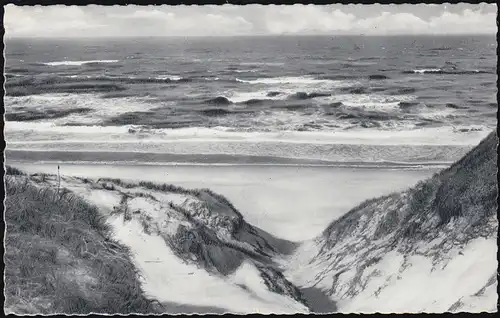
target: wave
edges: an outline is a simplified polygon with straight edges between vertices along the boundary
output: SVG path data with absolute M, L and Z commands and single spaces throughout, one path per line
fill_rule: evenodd
M 298 99 L 296 100 L 312 99 L 318 97 L 327 97 L 332 95 L 329 93 L 314 92 L 310 93 L 302 92 L 298 92 L 288 96 L 289 99 Z
M 117 139 L 118 136 L 111 135 L 83 134 L 71 136 L 63 140 L 18 141 L 9 139 L 6 151 L 7 159 L 13 160 L 12 152 L 24 150 L 24 155 L 18 155 L 16 159 L 25 159 L 52 160 L 56 159 L 69 160 L 114 161 L 119 160 L 130 161 L 197 162 L 214 163 L 235 162 L 226 156 L 236 156 L 240 158 L 277 157 L 303 161 L 322 161 L 336 162 L 348 165 L 364 162 L 373 166 L 382 165 L 386 162 L 401 162 L 422 165 L 452 161 L 459 158 L 481 139 L 476 134 L 471 144 L 466 144 L 461 139 L 459 144 L 447 145 L 446 140 L 432 132 L 427 141 L 421 135 L 419 139 L 408 137 L 400 138 L 394 133 L 376 137 L 377 131 L 373 129 L 363 135 L 361 131 L 352 132 L 349 137 L 345 135 L 324 134 L 305 132 L 296 132 L 292 134 L 254 134 L 250 137 L 246 135 L 220 131 L 216 132 L 212 129 L 190 130 L 191 137 L 173 129 L 170 134 L 155 136 L 151 139 L 132 139 L 130 133 L 126 139 Z M 275 163 L 277 160 L 252 160 L 246 159 L 239 162 Z M 38 152 L 58 152 L 59 156 L 38 156 Z M 406 144 L 405 140 L 411 140 L 414 144 Z M 460 135 L 451 140 L 458 141 Z
M 481 74 L 491 74 L 491 72 L 484 71 L 478 70 L 449 70 L 437 68 L 433 68 L 435 69 L 417 69 L 409 71 L 404 71 L 401 73 L 406 74 L 447 74 L 460 75 Z
M 228 105 L 232 103 L 233 102 L 226 97 L 222 96 L 219 96 L 214 98 L 206 100 L 205 102 L 206 104 L 223 105 Z
M 15 96 L 17 97 L 5 96 L 5 102 L 6 108 L 9 109 L 8 113 L 14 113 L 22 111 L 25 113 L 38 113 L 42 116 L 52 114 L 52 119 L 45 119 L 45 124 L 50 125 L 57 123 L 72 123 L 76 122 L 88 124 L 95 124 L 100 123 L 103 119 L 112 117 L 124 113 L 135 111 L 145 111 L 155 106 L 151 101 L 151 99 L 146 97 L 123 97 L 102 99 L 98 95 L 92 94 L 60 93 L 58 94 L 45 94 L 25 96 Z
M 58 61 L 42 63 L 43 65 L 52 66 L 79 66 L 87 64 L 95 64 L 112 63 L 116 63 L 120 61 L 118 60 L 88 60 L 84 61 Z
M 307 85 L 325 83 L 337 83 L 341 82 L 328 79 L 318 79 L 313 77 L 307 76 L 294 77 L 292 76 L 287 76 L 283 77 L 260 78 L 253 80 L 249 80 L 236 78 L 236 81 L 244 83 L 255 84 L 305 84 Z
M 48 93 L 74 93 L 97 92 L 110 92 L 123 91 L 128 89 L 127 84 L 163 83 L 167 84 L 172 83 L 181 83 L 190 82 L 194 79 L 181 77 L 174 75 L 167 75 L 155 77 L 120 76 L 100 75 L 96 76 L 90 75 L 66 75 L 58 76 L 51 75 L 47 76 L 21 76 L 9 77 L 5 84 L 6 94 L 10 96 L 23 96 Z
M 220 108 L 214 108 L 210 109 L 207 109 L 199 111 L 201 113 L 206 116 L 212 117 L 219 116 L 224 116 L 232 113 L 231 111 L 226 109 Z
M 6 131 L 33 131 L 43 133 L 47 132 L 64 133 L 91 134 L 127 134 L 130 129 L 138 129 L 137 125 L 119 126 L 111 126 L 89 125 L 83 125 L 75 126 L 71 125 L 63 126 L 48 122 L 35 122 L 13 121 L 5 121 L 5 127 Z M 30 143 L 37 143 L 37 141 L 31 141 L 25 140 Z M 50 142 L 57 142 L 55 139 Z
M 10 78 L 20 77 L 24 77 L 26 75 L 11 73 L 4 73 L 4 74 L 7 79 Z
M 369 90 L 369 88 L 362 86 L 357 86 L 355 87 L 344 87 L 340 89 L 340 91 L 345 92 L 347 92 L 351 94 L 366 94 Z
M 468 107 L 467 106 L 463 106 L 452 103 L 447 103 L 445 106 L 445 107 L 455 109 L 468 109 Z
M 15 73 L 26 74 L 33 73 L 33 70 L 28 68 L 18 68 L 20 67 L 11 68 L 6 65 L 5 68 L 10 73 Z
M 9 145 L 19 144 L 20 146 L 27 147 L 32 144 L 68 143 L 86 143 L 91 144 L 96 141 L 107 143 L 144 143 L 148 145 L 182 142 L 193 142 L 193 146 L 203 146 L 203 142 L 242 142 L 255 144 L 266 143 L 283 143 L 321 145 L 367 145 L 408 146 L 428 145 L 441 146 L 466 146 L 476 144 L 488 134 L 493 128 L 479 125 L 459 126 L 426 127 L 414 129 L 386 130 L 374 128 L 355 128 L 347 130 L 329 131 L 246 131 L 230 127 L 190 127 L 175 129 L 160 129 L 144 130 L 151 135 L 138 138 L 129 132 L 130 128 L 139 131 L 145 127 L 136 125 L 114 126 L 99 126 L 95 125 L 81 126 L 60 126 L 49 123 L 39 122 L 13 122 L 7 121 L 5 124 L 6 136 L 15 131 L 28 131 L 63 133 L 77 133 L 64 139 L 56 140 L 31 140 L 27 139 L 15 140 L 9 140 Z M 85 136 L 95 134 L 95 139 L 90 140 Z M 110 134 L 117 134 L 111 138 Z
M 264 90 L 257 90 L 259 91 L 241 92 L 233 92 L 228 94 L 226 98 L 232 103 L 252 104 L 253 102 L 257 101 L 261 102 L 268 101 L 281 100 L 285 100 L 289 94 L 293 94 L 292 90 L 281 91 L 277 91 L 271 90 L 272 91 Z
M 19 83 L 16 85 L 9 84 L 8 86 L 6 82 L 5 88 L 6 90 L 5 95 L 11 97 L 18 97 L 52 93 L 50 94 L 67 93 L 81 94 L 90 93 L 105 93 L 123 91 L 127 89 L 125 86 L 114 83 L 59 83 L 57 84 L 53 83 L 25 84 Z
M 254 105 L 270 102 L 290 100 L 304 100 L 331 96 L 331 93 L 321 92 L 305 92 L 299 91 L 295 92 L 291 91 L 287 92 L 273 91 L 258 91 L 254 92 L 233 93 L 231 97 L 220 96 L 203 101 L 204 104 L 223 105 L 237 104 Z
M 25 109 L 17 111 L 10 111 L 5 113 L 5 119 L 8 121 L 15 121 L 19 122 L 28 121 L 52 119 L 61 118 L 66 117 L 73 114 L 85 114 L 93 111 L 93 109 L 91 108 L 77 107 L 79 108 L 63 109 L 47 109 L 42 111 L 35 109 Z
M 453 48 L 449 47 L 438 47 L 430 49 L 430 51 L 444 51 L 453 50 Z
M 241 65 L 256 66 L 281 66 L 285 65 L 285 63 L 277 62 L 243 62 L 239 64 Z
M 398 109 L 400 102 L 410 102 L 415 100 L 417 96 L 409 95 L 392 95 L 366 94 L 362 93 L 356 94 L 342 94 L 334 95 L 327 97 L 318 97 L 317 100 L 324 102 L 341 102 L 345 106 L 351 108 L 359 108 L 379 110 L 384 109 Z
M 236 73 L 250 73 L 248 72 L 253 73 L 259 71 L 255 69 L 243 69 L 245 70 L 233 69 L 235 70 L 230 70 Z
M 421 106 L 421 104 L 420 102 L 412 101 L 407 102 L 403 101 L 402 102 L 398 102 L 400 103 L 398 104 L 401 109 L 408 109 L 415 108 L 419 106 Z
M 97 76 L 89 75 L 65 75 L 63 77 L 80 81 L 114 81 L 132 84 L 150 83 L 179 82 L 187 82 L 193 80 L 190 78 L 185 78 L 180 76 L 174 75 L 166 75 L 151 77 L 129 76 L 119 76 L 101 75 Z
M 183 77 L 174 75 L 165 75 L 163 76 L 158 76 L 154 78 L 157 79 L 163 80 L 167 79 L 173 81 L 178 81 L 183 80 Z
M 389 79 L 389 77 L 385 75 L 381 74 L 372 74 L 374 75 L 370 75 L 369 74 L 368 79 L 373 80 L 380 80 Z
M 272 99 L 251 99 L 241 102 L 242 104 L 249 105 L 257 105 L 264 104 L 264 103 L 272 101 Z

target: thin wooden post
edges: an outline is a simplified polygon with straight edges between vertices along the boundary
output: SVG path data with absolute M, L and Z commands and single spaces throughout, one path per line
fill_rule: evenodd
M 58 164 L 58 187 L 57 192 L 59 195 L 60 183 L 60 167 Z

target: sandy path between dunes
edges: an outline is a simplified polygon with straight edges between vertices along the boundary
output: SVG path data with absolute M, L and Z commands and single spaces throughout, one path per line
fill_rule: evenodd
M 79 176 L 91 178 L 107 177 L 134 180 L 142 180 L 169 183 L 188 188 L 208 188 L 227 197 L 243 215 L 247 222 L 264 230 L 278 237 L 293 241 L 303 241 L 317 236 L 326 228 L 328 224 L 364 200 L 404 189 L 433 174 L 436 169 L 404 170 L 394 170 L 378 168 L 347 168 L 325 167 L 289 166 L 209 166 L 203 165 L 177 166 L 75 164 L 61 163 L 61 174 L 67 176 Z M 31 173 L 40 172 L 57 174 L 57 164 L 34 164 L 6 162 Z

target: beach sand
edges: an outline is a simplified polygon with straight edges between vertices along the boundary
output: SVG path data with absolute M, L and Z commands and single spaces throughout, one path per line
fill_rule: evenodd
M 377 168 L 345 168 L 322 166 L 217 165 L 132 165 L 78 164 L 60 163 L 61 174 L 67 176 L 78 176 L 92 178 L 108 177 L 126 180 L 141 180 L 172 184 L 188 188 L 208 188 L 227 197 L 243 215 L 247 222 L 281 238 L 293 241 L 302 241 L 316 237 L 334 220 L 365 200 L 405 189 L 430 176 L 438 170 L 434 168 L 424 168 L 416 170 Z M 53 174 L 57 174 L 57 164 L 23 163 L 7 160 L 7 164 L 17 167 L 29 173 L 41 172 Z

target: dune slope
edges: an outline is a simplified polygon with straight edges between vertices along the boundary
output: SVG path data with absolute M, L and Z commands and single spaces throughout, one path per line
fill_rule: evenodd
M 497 242 L 498 222 L 496 213 L 498 189 L 497 180 L 497 136 L 492 133 L 464 157 L 449 168 L 405 191 L 366 201 L 330 224 L 320 237 L 303 243 L 287 260 L 285 275 L 290 281 L 303 288 L 316 287 L 327 293 L 332 300 L 336 301 L 341 312 L 464 312 L 497 311 Z
M 245 222 L 240 213 L 223 197 L 207 189 L 189 190 L 170 185 L 146 182 L 129 183 L 116 179 L 103 179 L 95 180 L 73 177 L 61 177 L 60 194 L 77 193 L 86 201 L 96 206 L 102 218 L 110 228 L 110 237 L 130 250 L 131 260 L 140 274 L 141 287 L 147 299 L 156 300 L 163 305 L 164 312 L 183 312 L 286 313 L 307 312 L 311 310 L 300 290 L 288 281 L 280 271 L 274 259 L 278 256 L 291 253 L 296 247 L 295 243 L 279 239 Z M 41 188 L 57 191 L 58 183 L 57 175 L 33 174 L 28 179 Z

